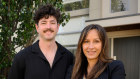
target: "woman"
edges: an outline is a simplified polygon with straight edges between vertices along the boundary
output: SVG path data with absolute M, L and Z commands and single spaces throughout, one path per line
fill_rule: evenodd
M 124 67 L 121 61 L 114 60 L 108 57 L 108 39 L 105 31 L 104 28 L 99 25 L 95 24 L 91 24 L 84 28 L 81 34 L 78 44 L 75 60 L 74 69 L 73 67 L 72 78 L 70 79 L 125 79 L 125 72 Z

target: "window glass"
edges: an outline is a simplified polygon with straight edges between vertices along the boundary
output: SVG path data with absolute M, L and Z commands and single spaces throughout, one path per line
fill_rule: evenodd
M 76 53 L 77 45 L 66 45 L 68 46 L 63 46 L 66 47 L 71 53 L 75 54 Z
M 111 0 L 111 13 L 117 12 L 126 11 L 128 10 L 128 0 Z
M 70 11 L 82 9 L 87 8 L 89 8 L 89 0 L 81 0 L 83 1 L 78 1 L 70 3 L 68 3 L 64 4 L 65 11 Z
M 75 55 L 76 51 L 76 49 L 68 49 L 69 51 Z

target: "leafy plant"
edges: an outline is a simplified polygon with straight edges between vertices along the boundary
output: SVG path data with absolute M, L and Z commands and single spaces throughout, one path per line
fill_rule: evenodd
M 35 10 L 36 9 L 37 9 L 39 5 L 45 4 L 49 4 L 48 3 L 53 5 L 60 9 L 60 10 L 62 13 L 62 17 L 60 21 L 60 25 L 61 23 L 63 27 L 67 22 L 68 22 L 70 18 L 69 14 L 65 14 L 63 8 L 62 0 L 0 0 L 0 79 L 6 79 L 10 68 L 11 66 L 14 55 L 18 52 L 16 52 L 17 47 L 19 49 L 20 47 L 20 50 L 32 44 L 35 39 L 37 36 L 36 30 L 35 29 L 35 25 L 33 19 L 32 20 Z

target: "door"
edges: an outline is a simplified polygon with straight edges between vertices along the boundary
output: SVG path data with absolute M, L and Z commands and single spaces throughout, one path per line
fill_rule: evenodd
M 123 63 L 125 68 L 126 74 L 126 79 L 140 79 L 140 74 L 139 76 L 140 72 L 140 36 L 134 36 L 136 37 L 131 37 L 119 38 L 115 38 L 114 41 L 114 57 L 115 55 L 117 60 L 121 60 Z

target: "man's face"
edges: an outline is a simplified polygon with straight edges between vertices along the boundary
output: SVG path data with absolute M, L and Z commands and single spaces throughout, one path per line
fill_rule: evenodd
M 59 28 L 59 24 L 57 24 L 57 21 L 55 17 L 51 16 L 50 15 L 48 19 L 45 18 L 45 17 L 39 20 L 38 25 L 36 23 L 36 29 L 40 36 L 40 39 L 45 40 L 52 41 L 50 40 L 55 40 L 55 37 L 57 33 Z

